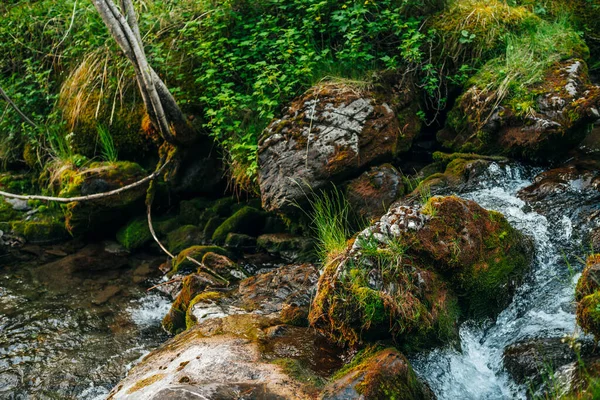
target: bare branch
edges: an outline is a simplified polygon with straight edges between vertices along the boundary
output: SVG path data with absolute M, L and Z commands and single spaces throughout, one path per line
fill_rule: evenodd
M 95 200 L 114 196 L 129 190 L 133 189 L 153 180 L 160 175 L 169 162 L 168 160 L 158 169 L 150 175 L 140 180 L 112 191 L 99 193 L 83 196 L 67 198 L 61 197 L 56 197 L 37 195 L 21 195 L 0 191 L 0 196 L 17 199 L 26 200 L 35 200 L 50 201 L 62 203 L 79 202 Z
M 0 87 L 0 95 L 27 123 L 33 127 L 33 128 L 38 129 L 38 126 L 20 110 L 20 108 L 14 103 L 3 89 L 4 88 Z

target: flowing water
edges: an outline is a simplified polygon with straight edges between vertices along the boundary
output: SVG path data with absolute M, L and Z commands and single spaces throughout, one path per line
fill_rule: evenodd
M 160 328 L 160 320 L 169 309 L 170 301 L 156 293 L 147 294 L 145 290 L 156 278 L 147 275 L 140 275 L 138 271 L 148 272 L 151 259 L 136 257 L 117 270 L 83 271 L 68 275 L 57 264 L 49 264 L 52 268 L 29 262 L 0 266 L 0 399 L 104 399 L 112 387 L 123 377 L 130 366 L 167 338 Z
M 413 365 L 418 374 L 427 381 L 439 399 L 524 399 L 528 388 L 517 386 L 503 369 L 503 351 L 508 345 L 525 339 L 559 337 L 575 333 L 577 329 L 574 312 L 574 288 L 578 277 L 565 260 L 584 255 L 580 241 L 573 232 L 573 227 L 581 223 L 577 218 L 578 202 L 581 198 L 575 181 L 565 193 L 568 201 L 559 202 L 541 216 L 517 196 L 518 191 L 531 183 L 531 179 L 541 171 L 518 166 L 502 167 L 493 163 L 478 186 L 458 195 L 477 202 L 485 208 L 502 212 L 514 226 L 534 239 L 536 255 L 528 280 L 518 290 L 510 306 L 499 315 L 496 321 L 476 324 L 467 320 L 460 328 L 460 350 L 450 347 L 436 350 L 420 355 L 413 360 Z

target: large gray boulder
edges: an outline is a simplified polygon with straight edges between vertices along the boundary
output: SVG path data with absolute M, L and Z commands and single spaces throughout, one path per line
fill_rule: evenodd
M 287 209 L 292 203 L 305 201 L 306 193 L 357 175 L 373 163 L 392 159 L 395 155 L 409 149 L 420 128 L 420 121 L 416 115 L 418 108 L 409 84 L 382 93 L 358 89 L 344 84 L 322 84 L 314 87 L 293 102 L 283 117 L 272 122 L 263 133 L 259 141 L 259 180 L 263 206 L 268 211 Z

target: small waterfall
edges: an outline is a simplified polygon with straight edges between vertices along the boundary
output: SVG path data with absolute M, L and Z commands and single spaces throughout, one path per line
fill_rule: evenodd
M 521 340 L 542 337 L 560 337 L 574 332 L 576 328 L 574 309 L 574 289 L 577 279 L 564 261 L 565 255 L 578 247 L 572 242 L 573 224 L 566 211 L 560 220 L 550 222 L 547 218 L 535 212 L 523 201 L 517 197 L 517 191 L 531 183 L 531 179 L 541 171 L 513 166 L 501 167 L 493 163 L 478 187 L 458 195 L 477 202 L 485 208 L 502 212 L 513 226 L 533 238 L 536 252 L 536 257 L 527 281 L 519 288 L 510 306 L 501 313 L 495 322 L 474 323 L 470 321 L 463 323 L 460 329 L 460 351 L 449 347 L 418 355 L 413 361 L 413 365 L 418 374 L 428 383 L 439 399 L 524 399 L 526 394 L 526 388 L 516 385 L 503 369 L 503 352 L 506 346 Z

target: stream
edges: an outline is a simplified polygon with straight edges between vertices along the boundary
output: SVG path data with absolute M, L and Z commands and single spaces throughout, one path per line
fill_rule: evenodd
M 151 350 L 166 340 L 167 336 L 160 327 L 160 321 L 170 306 L 170 300 L 156 293 L 146 293 L 145 289 L 158 279 L 149 274 L 152 257 L 137 256 L 120 258 L 127 262 L 116 269 L 111 269 L 115 264 L 111 258 L 106 260 L 106 267 L 96 271 L 72 270 L 70 266 L 65 267 L 60 260 L 39 266 L 36 261 L 10 263 L 0 267 L 0 399 L 104 399 L 112 387 L 123 378 L 130 367 Z
M 485 208 L 502 212 L 512 225 L 533 238 L 536 256 L 527 281 L 519 288 L 510 305 L 495 320 L 477 324 L 470 321 L 464 322 L 460 328 L 460 351 L 453 347 L 442 348 L 417 356 L 412 360 L 415 370 L 431 387 L 438 399 L 525 399 L 528 388 L 516 385 L 503 369 L 503 351 L 508 345 L 526 339 L 561 337 L 574 334 L 577 328 L 574 312 L 574 289 L 582 266 L 580 262 L 574 261 L 577 257 L 585 257 L 586 250 L 573 232 L 577 216 L 573 211 L 580 207 L 576 182 L 565 192 L 566 200 L 561 204 L 548 204 L 552 209 L 544 216 L 537 213 L 527 204 L 517 197 L 517 191 L 530 184 L 533 178 L 541 170 L 517 166 L 501 167 L 492 163 L 483 180 L 474 188 L 458 195 L 475 201 Z
M 0 265 L 0 399 L 104 399 L 110 390 L 137 361 L 168 338 L 159 325 L 170 306 L 170 301 L 162 295 L 144 290 L 160 280 L 153 272 L 161 261 L 155 256 L 140 254 L 117 257 L 91 245 L 82 245 L 61 258 L 48 256 L 44 263 L 25 261 Z M 573 296 L 575 284 L 582 266 L 576 259 L 585 256 L 585 249 L 577 235 L 582 226 L 576 211 L 581 201 L 576 181 L 565 193 L 563 201 L 545 205 L 550 208 L 542 215 L 516 196 L 519 190 L 531 184 L 532 180 L 542 170 L 517 165 L 503 166 L 492 164 L 480 180 L 457 195 L 475 201 L 484 207 L 502 212 L 514 226 L 534 239 L 536 257 L 527 280 L 518 290 L 511 304 L 493 321 L 478 323 L 466 320 L 460 328 L 460 346 L 451 346 L 416 355 L 411 360 L 418 375 L 426 381 L 439 399 L 525 399 L 528 388 L 514 383 L 503 368 L 503 351 L 509 345 L 525 339 L 562 337 L 576 333 Z M 74 258 L 73 254 L 83 254 L 82 259 Z

